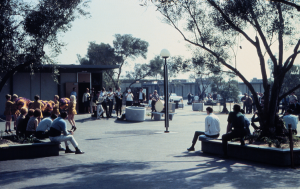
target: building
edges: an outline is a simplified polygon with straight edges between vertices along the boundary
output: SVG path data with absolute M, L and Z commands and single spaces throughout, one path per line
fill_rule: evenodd
M 107 65 L 58 65 L 57 68 L 59 71 L 58 79 L 58 83 L 55 82 L 52 76 L 53 66 L 49 65 L 46 65 L 41 68 L 34 70 L 34 74 L 30 74 L 31 70 L 23 70 L 13 75 L 7 82 L 0 93 L 1 100 L 0 113 L 2 116 L 5 108 L 5 94 L 16 94 L 20 97 L 24 97 L 33 100 L 35 95 L 39 95 L 41 100 L 53 100 L 54 96 L 59 94 L 60 98 L 65 97 L 70 97 L 70 93 L 73 89 L 73 87 L 76 87 L 77 96 L 77 100 L 78 104 L 77 109 L 80 113 L 83 105 L 82 100 L 82 96 L 86 89 L 87 88 L 95 88 L 95 91 L 99 91 L 102 87 L 102 73 L 104 70 L 120 68 L 118 65 L 109 66 Z

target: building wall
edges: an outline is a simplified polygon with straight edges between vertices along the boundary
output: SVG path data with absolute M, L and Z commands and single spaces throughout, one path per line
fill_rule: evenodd
M 72 83 L 76 83 L 77 81 L 77 73 L 61 73 L 60 78 L 60 92 L 61 90 L 60 98 L 67 97 L 65 93 L 66 93 L 65 90 L 65 84 L 69 82 Z
M 41 76 L 41 93 L 40 95 L 41 99 L 50 100 L 54 100 L 54 95 L 57 95 L 58 93 L 58 89 L 56 81 L 55 83 L 51 75 L 51 73 L 42 73 Z

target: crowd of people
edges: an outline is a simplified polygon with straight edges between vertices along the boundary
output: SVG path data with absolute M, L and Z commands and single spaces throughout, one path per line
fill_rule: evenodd
M 72 135 L 76 129 L 74 117 L 77 114 L 76 109 L 76 97 L 73 95 L 70 96 L 70 100 L 63 98 L 60 105 L 58 94 L 54 96 L 54 101 L 42 101 L 38 95 L 35 96 L 33 101 L 20 97 L 20 98 L 15 94 L 13 95 L 13 99 L 11 99 L 11 95 L 7 94 L 6 99 L 5 111 L 4 113 L 6 117 L 6 124 L 5 131 L 7 134 L 12 133 L 11 129 L 11 125 L 12 117 L 14 117 L 14 127 L 17 136 L 25 138 L 35 137 L 38 139 L 43 139 L 48 138 L 54 142 L 65 142 L 66 147 L 65 152 L 70 153 L 83 154 L 83 152 L 79 149 L 76 141 Z M 67 124 L 65 120 L 67 117 L 72 127 L 70 130 L 67 130 Z M 67 141 L 70 141 L 75 149 L 75 151 L 70 150 Z M 63 101 L 67 101 L 66 103 Z

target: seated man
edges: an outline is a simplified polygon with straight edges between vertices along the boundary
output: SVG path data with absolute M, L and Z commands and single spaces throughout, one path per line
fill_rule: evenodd
M 40 139 L 44 139 L 49 137 L 49 132 L 51 125 L 54 119 L 55 120 L 57 117 L 57 115 L 53 114 L 52 113 L 51 117 L 45 118 L 38 124 L 38 126 L 36 130 L 36 135 L 35 133 L 36 138 Z
M 195 149 L 194 147 L 196 143 L 199 136 L 200 135 L 204 135 L 208 137 L 214 138 L 218 138 L 219 137 L 220 129 L 220 122 L 218 117 L 214 114 L 213 115 L 213 110 L 211 107 L 207 107 L 206 110 L 208 116 L 205 119 L 205 132 L 199 131 L 197 131 L 195 132 L 191 147 L 186 150 L 191 151 L 195 151 Z
M 235 104 L 233 108 L 234 111 L 229 113 L 228 117 L 227 134 L 224 134 L 222 137 L 222 143 L 224 155 L 221 157 L 226 158 L 228 158 L 227 153 L 227 145 L 228 141 L 234 138 L 240 138 L 241 144 L 241 145 L 245 145 L 244 141 L 244 137 L 246 134 L 246 126 L 244 116 L 240 111 L 240 106 L 236 104 Z M 233 128 L 234 130 L 231 129 Z
M 49 139 L 53 142 L 65 142 L 65 144 L 66 148 L 65 153 L 74 153 L 74 151 L 70 150 L 70 149 L 67 142 L 70 141 L 75 149 L 76 149 L 75 154 L 81 154 L 85 153 L 81 151 L 78 147 L 78 145 L 73 136 L 72 137 L 73 133 L 72 131 L 68 132 L 67 129 L 67 125 L 65 120 L 67 116 L 67 113 L 65 112 L 61 112 L 60 117 L 54 120 L 50 128 L 49 135 Z M 63 135 L 60 134 L 63 133 Z
M 17 128 L 16 135 L 20 137 L 24 137 L 26 132 L 27 124 L 30 117 L 27 115 L 28 111 L 27 109 L 28 108 L 22 107 L 20 111 L 21 113 L 21 115 L 17 118 L 16 123 Z M 34 111 L 32 110 L 30 114 L 32 114 L 33 116 Z
M 288 124 L 291 124 L 292 126 L 292 132 L 295 136 L 297 133 L 297 127 L 298 121 L 298 117 L 294 115 L 292 115 L 292 110 L 290 109 L 288 109 L 283 117 L 283 120 L 287 129 L 288 129 Z

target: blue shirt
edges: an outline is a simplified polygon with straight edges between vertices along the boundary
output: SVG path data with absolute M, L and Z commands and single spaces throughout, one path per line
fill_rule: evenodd
M 73 95 L 76 97 L 77 97 L 77 93 L 74 91 L 73 90 L 70 94 L 70 96 Z
M 67 125 L 65 120 L 60 117 L 59 117 L 53 121 L 51 125 L 51 127 L 52 127 L 57 130 L 63 132 L 63 133 L 65 136 L 70 134 L 68 133 L 67 129 Z

